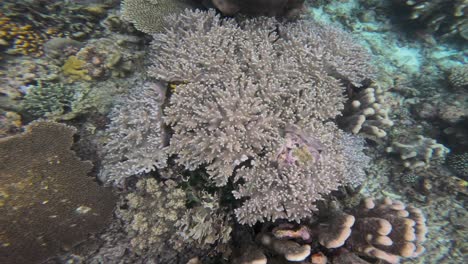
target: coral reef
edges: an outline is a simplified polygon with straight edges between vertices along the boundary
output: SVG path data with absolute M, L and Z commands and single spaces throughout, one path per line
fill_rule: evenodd
M 0 179 L 1 183 L 0 192 L 0 235 L 1 239 L 0 254 L 0 263 L 34 263 L 41 262 L 65 249 L 70 249 L 73 245 L 86 239 L 89 233 L 99 232 L 110 220 L 114 206 L 115 200 L 111 190 L 100 187 L 86 174 L 92 169 L 92 164 L 78 159 L 70 148 L 73 142 L 73 135 L 76 129 L 61 124 L 41 121 L 32 123 L 26 127 L 26 131 L 22 134 L 0 139 Z
M 448 77 L 448 80 L 451 85 L 454 89 L 459 90 L 468 89 L 468 65 L 464 65 L 460 66 L 457 66 L 452 68 Z
M 336 29 L 304 22 L 284 26 L 278 36 L 275 32 L 275 19 L 246 20 L 240 27 L 235 21 L 222 19 L 213 12 L 187 11 L 184 16 L 170 16 L 168 32 L 155 35 L 153 45 L 154 50 L 153 65 L 148 73 L 153 77 L 178 84 L 167 108 L 165 121 L 174 130 L 169 149 L 169 153 L 177 155 L 176 161 L 188 169 L 193 170 L 205 164 L 213 180 L 220 186 L 224 186 L 236 167 L 249 159 L 255 160 L 261 153 L 277 151 L 278 146 L 287 125 L 298 123 L 306 124 L 315 120 L 324 120 L 335 117 L 343 107 L 342 87 L 337 80 L 345 80 L 357 84 L 372 76 L 372 67 L 366 63 L 367 54 L 356 45 L 348 35 Z M 222 41 L 225 35 L 234 36 L 228 41 Z M 193 50 L 198 51 L 194 57 Z
M 162 116 L 162 105 L 165 98 L 166 88 L 162 83 L 147 83 L 142 85 L 129 94 L 127 98 L 115 106 L 110 115 L 111 123 L 107 132 L 109 138 L 107 143 L 103 147 L 103 158 L 101 171 L 99 175 L 99 179 L 106 183 L 122 184 L 126 177 L 151 171 L 158 167 L 165 167 L 167 158 L 166 149 L 167 142 L 164 130 Z
M 87 69 L 84 68 L 86 62 L 80 59 L 79 59 L 75 56 L 70 56 L 65 62 L 63 66 L 62 65 L 62 70 L 64 75 L 69 77 L 71 82 L 75 81 L 82 80 L 90 81 L 92 79 Z
M 225 15 L 231 16 L 240 13 L 259 16 L 263 15 L 272 16 L 284 16 L 290 18 L 294 18 L 304 10 L 304 0 L 271 0 L 267 1 L 263 0 L 211 0 L 212 4 Z
M 0 109 L 0 138 L 11 135 L 15 134 L 21 130 L 22 124 L 21 116 L 18 113 L 10 111 L 5 111 Z
M 444 38 L 452 37 L 455 36 L 460 37 L 466 41 L 468 38 L 468 5 L 466 0 L 419 0 L 415 1 L 411 0 L 400 0 L 396 2 L 408 9 L 409 13 L 408 19 L 416 22 L 416 24 L 422 27 L 426 30 Z
M 266 255 L 277 254 L 290 261 L 302 261 L 309 257 L 313 244 L 317 241 L 328 250 L 324 250 L 326 257 L 323 253 L 313 254 L 310 258 L 311 263 L 326 263 L 327 255 L 332 263 L 368 263 L 354 255 L 353 257 L 349 251 L 359 255 L 382 260 L 391 263 L 399 263 L 401 259 L 413 258 L 421 255 L 424 251 L 422 244 L 425 240 L 427 231 L 426 220 L 420 209 L 386 198 L 378 201 L 371 198 L 365 198 L 360 205 L 348 211 L 336 211 L 325 213 L 329 216 L 316 222 L 309 226 L 302 223 L 296 230 L 292 224 L 278 224 L 270 231 L 264 230 L 257 235 L 256 243 L 262 247 L 256 247 L 252 245 L 247 245 L 250 250 L 244 250 L 244 260 L 248 256 L 259 256 L 254 258 L 266 262 Z M 344 262 L 338 262 L 341 258 Z
M 463 152 L 465 153 L 460 153 L 458 154 L 454 153 L 449 155 L 446 161 L 447 166 L 451 169 L 460 177 L 464 178 L 465 180 L 468 179 L 468 152 Z
M 451 151 L 443 145 L 436 142 L 436 140 L 422 136 L 423 135 L 419 135 L 413 140 L 407 140 L 403 143 L 395 141 L 393 141 L 390 147 L 386 148 L 387 153 L 395 153 L 399 154 L 404 166 L 407 168 L 414 170 L 417 169 L 426 169 L 430 166 L 434 164 L 441 163 L 445 160 L 445 156 Z
M 61 83 L 47 83 L 39 82 L 37 86 L 29 87 L 26 94 L 21 102 L 23 111 L 34 117 L 46 117 L 52 119 L 58 119 L 62 116 L 66 115 L 70 112 L 75 112 L 74 104 L 77 99 L 71 86 L 68 86 Z
M 198 204 L 192 208 L 188 209 L 180 219 L 178 219 L 175 225 L 178 229 L 177 233 L 184 242 L 189 244 L 194 247 L 204 249 L 214 249 L 221 252 L 226 250 L 227 245 L 230 240 L 230 236 L 232 229 L 229 224 L 230 218 L 219 205 L 219 197 L 216 195 L 212 195 L 205 192 L 199 195 L 200 196 Z
M 396 201 L 386 198 L 381 201 L 376 201 L 368 197 L 362 202 L 360 207 L 355 209 L 353 213 L 356 219 L 355 224 L 353 225 L 351 234 L 346 241 L 346 246 L 359 254 L 365 255 L 381 259 L 390 263 L 399 263 L 400 258 L 406 258 L 417 257 L 425 251 L 421 244 L 425 241 L 426 237 L 427 229 L 425 222 L 426 220 L 420 209 L 410 206 L 405 206 L 402 202 Z
M 183 217 L 186 210 L 186 195 L 185 191 L 178 187 L 174 181 L 170 180 L 161 183 L 152 178 L 143 178 L 138 181 L 136 185 L 136 190 L 126 195 L 117 211 L 117 215 L 125 224 L 124 228 L 130 240 L 130 250 L 136 253 L 159 263 L 183 263 L 177 261 L 177 253 L 185 250 L 189 245 L 177 235 L 178 229 L 176 226 L 177 221 Z M 185 255 L 181 254 L 181 257 L 190 258 L 189 254 Z
M 73 3 L 73 1 L 55 1 L 46 4 L 41 1 L 18 1 L 6 0 L 1 2 L 2 10 L 8 11 L 1 14 L 0 29 L 0 38 L 4 44 L 3 47 L 7 48 L 6 53 L 11 54 L 36 55 L 38 56 L 43 55 L 42 46 L 48 39 L 56 37 L 69 37 L 75 39 L 83 39 L 99 33 L 100 26 L 98 22 L 103 18 L 106 13 L 106 9 L 112 5 L 93 5 L 85 6 Z
M 362 133 L 365 136 L 371 138 L 381 138 L 386 136 L 388 134 L 384 131 L 393 125 L 393 122 L 389 118 L 387 106 L 385 104 L 385 93 L 381 87 L 375 84 L 374 84 L 369 87 L 357 93 L 355 97 L 350 100 L 344 111 L 345 115 L 340 121 L 346 129 L 354 134 Z
M 172 13 L 178 13 L 183 11 L 184 9 L 193 7 L 193 2 L 189 0 L 123 0 L 121 6 L 122 17 L 133 24 L 137 29 L 145 33 L 154 33 L 162 31 L 168 24 L 164 21 L 164 17 Z

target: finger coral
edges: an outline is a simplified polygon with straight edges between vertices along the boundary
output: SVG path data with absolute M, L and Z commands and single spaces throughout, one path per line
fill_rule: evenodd
M 111 218 L 115 202 L 114 197 L 111 190 L 100 187 L 87 174 L 92 168 L 91 162 L 79 160 L 70 148 L 73 142 L 73 136 L 75 129 L 59 123 L 41 121 L 30 124 L 22 134 L 0 139 L 0 263 L 36 263 L 45 261 L 49 257 L 54 256 L 64 249 L 68 249 L 87 238 L 89 233 L 95 233 L 103 229 Z

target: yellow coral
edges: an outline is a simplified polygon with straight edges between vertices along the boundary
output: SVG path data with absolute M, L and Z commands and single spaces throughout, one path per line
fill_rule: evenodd
M 1 13 L 0 14 L 0 41 L 3 46 L 10 46 L 10 49 L 7 50 L 7 53 L 15 55 L 17 54 L 24 55 L 43 56 L 42 45 L 46 40 L 52 37 L 56 37 L 63 36 L 57 29 L 53 29 L 47 30 L 44 34 L 40 34 L 36 32 L 32 25 L 28 24 L 21 24 L 13 21 L 8 17 Z
M 93 78 L 90 77 L 88 72 L 84 67 L 86 63 L 85 61 L 79 59 L 75 56 L 70 56 L 66 61 L 62 67 L 63 74 L 70 77 L 72 81 L 81 80 L 85 80 L 89 81 Z

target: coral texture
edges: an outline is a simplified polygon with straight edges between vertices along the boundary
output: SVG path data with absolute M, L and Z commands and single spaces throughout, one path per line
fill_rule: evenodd
M 468 179 L 468 152 L 463 152 L 465 153 L 452 154 L 448 156 L 447 160 L 447 164 L 451 170 L 452 169 L 459 177 L 465 178 L 463 179 Z
M 445 38 L 454 36 L 458 36 L 464 39 L 468 39 L 468 3 L 464 0 L 424 0 L 412 1 L 399 0 L 407 5 L 410 10 L 410 19 L 421 25 L 427 30 Z
M 271 233 L 261 234 L 270 237 L 274 237 L 283 243 L 292 242 L 303 246 L 317 239 L 321 245 L 329 249 L 336 249 L 335 254 L 332 258 L 332 263 L 368 263 L 354 256 L 339 256 L 348 253 L 349 250 L 359 255 L 380 259 L 389 263 L 399 263 L 399 259 L 417 257 L 425 251 L 423 244 L 427 231 L 426 220 L 420 209 L 411 206 L 407 206 L 401 202 L 385 198 L 381 200 L 375 200 L 371 198 L 362 199 L 361 204 L 348 212 L 335 212 L 330 215 L 327 221 L 322 221 L 311 227 L 302 225 L 297 230 L 287 225 L 280 225 L 274 228 Z M 348 262 L 335 262 L 342 258 L 347 259 Z M 298 244 L 290 239 L 302 242 Z M 354 262 L 348 259 L 355 259 Z
M 396 201 L 386 198 L 381 201 L 376 201 L 371 198 L 366 198 L 362 203 L 360 207 L 354 210 L 353 214 L 356 218 L 356 221 L 352 228 L 352 233 L 346 242 L 346 246 L 357 253 L 381 259 L 390 263 L 399 263 L 400 258 L 407 258 L 416 257 L 424 252 L 424 247 L 420 244 L 425 241 L 427 230 L 425 222 L 426 220 L 420 209 L 410 206 L 406 206 L 402 202 Z
M 26 128 L 26 132 L 18 135 L 0 139 L 0 263 L 37 263 L 57 254 L 65 248 L 69 248 L 86 239 L 89 233 L 96 233 L 105 227 L 111 218 L 115 200 L 111 190 L 100 187 L 87 174 L 92 168 L 91 162 L 85 162 L 78 159 L 70 148 L 73 142 L 73 136 L 75 129 L 62 124 L 41 121 L 32 123 Z
M 117 211 L 117 215 L 125 224 L 125 230 L 130 238 L 131 250 L 139 254 L 145 254 L 153 256 L 164 263 L 164 259 L 170 259 L 172 255 L 177 254 L 177 252 L 182 246 L 173 244 L 175 240 L 176 230 L 175 224 L 184 214 L 185 210 L 186 194 L 182 189 L 178 188 L 176 183 L 170 180 L 164 183 L 160 183 L 156 180 L 152 178 L 145 178 L 138 181 L 135 192 L 127 194 L 120 207 Z
M 465 65 L 461 66 L 453 67 L 450 72 L 448 79 L 453 88 L 458 89 L 468 89 L 468 65 Z
M 431 163 L 439 163 L 444 161 L 446 156 L 450 151 L 450 150 L 443 145 L 436 142 L 436 140 L 418 135 L 415 140 L 403 143 L 397 142 L 393 142 L 390 147 L 385 150 L 390 153 L 397 153 L 399 154 L 404 166 L 410 169 L 425 169 L 431 166 Z
M 250 198 L 236 212 L 239 222 L 252 224 L 265 219 L 287 218 L 291 220 L 297 220 L 310 215 L 315 208 L 314 203 L 321 195 L 353 181 L 359 183 L 363 175 L 362 168 L 367 165 L 368 159 L 362 154 L 352 158 L 345 155 L 362 152 L 362 142 L 347 137 L 333 124 L 324 122 L 337 116 L 343 108 L 343 85 L 340 81 L 357 85 L 374 75 L 368 56 L 346 33 L 334 28 L 303 21 L 289 24 L 280 24 L 274 19 L 265 18 L 245 21 L 239 24 L 231 19 L 222 19 L 212 11 L 187 11 L 182 15 L 168 17 L 168 32 L 154 35 L 153 48 L 153 65 L 148 72 L 150 76 L 175 84 L 176 88 L 165 111 L 165 121 L 173 130 L 168 153 L 175 156 L 175 161 L 189 170 L 206 167 L 211 179 L 219 186 L 225 186 L 232 174 L 239 167 L 234 182 L 241 179 L 245 182 L 235 193 L 236 198 Z M 353 141 L 356 145 L 354 151 L 351 143 L 337 144 L 344 141 Z M 347 169 L 357 174 L 350 176 Z
M 345 117 L 341 120 L 346 129 L 354 134 L 360 133 L 369 138 L 381 138 L 386 136 L 388 134 L 384 131 L 393 125 L 393 122 L 389 119 L 388 112 L 385 103 L 385 93 L 381 87 L 375 84 L 359 92 L 350 102 L 346 107 L 345 112 Z
M 180 12 L 186 8 L 192 8 L 191 1 L 185 0 L 122 0 L 121 7 L 122 17 L 132 23 L 139 30 L 145 33 L 155 33 L 161 31 L 166 25 L 164 19 L 165 16 L 174 12 Z
M 230 234 L 232 230 L 231 226 L 229 224 L 230 217 L 221 210 L 219 203 L 219 197 L 216 195 L 211 195 L 207 193 L 202 193 L 200 198 L 200 204 L 186 211 L 184 215 L 177 221 L 175 225 L 178 229 L 177 233 L 184 242 L 185 243 L 189 243 L 194 247 L 207 249 L 214 248 L 219 251 L 222 251 L 224 246 L 230 241 Z
M 304 0 L 267 0 L 269 1 L 261 0 L 211 0 L 212 4 L 218 9 L 225 15 L 231 16 L 237 13 L 244 13 L 254 15 L 258 15 L 279 16 L 283 15 L 289 17 L 295 17 L 299 13 L 303 7 Z
M 163 167 L 166 165 L 165 134 L 162 122 L 162 104 L 165 97 L 166 87 L 160 83 L 145 83 L 140 89 L 136 89 L 125 99 L 116 106 L 110 114 L 111 122 L 107 132 L 110 137 L 108 141 L 103 147 L 103 158 L 101 171 L 99 175 L 100 180 L 107 183 L 120 184 L 128 177 L 133 175 L 151 171 L 158 167 Z

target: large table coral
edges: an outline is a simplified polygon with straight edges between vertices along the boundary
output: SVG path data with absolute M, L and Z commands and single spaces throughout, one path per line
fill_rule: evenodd
M 75 128 L 52 122 L 35 122 L 28 126 L 25 133 L 0 140 L 0 263 L 40 263 L 49 257 L 57 254 L 64 249 L 68 249 L 77 243 L 86 239 L 89 233 L 94 233 L 100 231 L 110 219 L 114 206 L 114 196 L 110 190 L 98 186 L 87 174 L 92 168 L 91 162 L 79 160 L 71 149 Z

